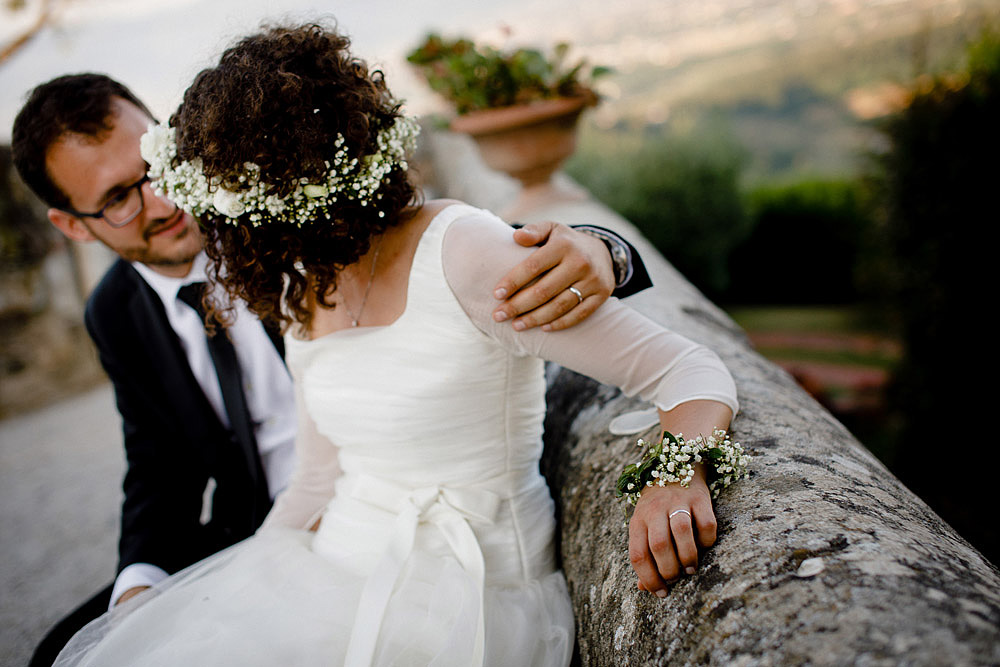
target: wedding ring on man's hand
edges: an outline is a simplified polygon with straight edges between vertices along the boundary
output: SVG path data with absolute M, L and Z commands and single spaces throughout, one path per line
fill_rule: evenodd
M 580 290 L 572 286 L 568 287 L 568 289 L 571 292 L 578 298 L 578 305 L 583 302 L 584 298 Z
M 670 519 L 674 516 L 681 513 L 686 514 L 687 514 L 690 519 L 691 515 L 691 514 L 689 510 L 685 509 L 677 509 L 672 512 L 668 515 L 668 519 Z

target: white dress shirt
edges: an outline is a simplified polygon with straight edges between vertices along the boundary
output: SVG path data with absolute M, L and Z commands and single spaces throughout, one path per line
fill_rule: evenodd
M 255 426 L 255 433 L 261 460 L 272 500 L 287 484 L 295 463 L 294 442 L 297 425 L 292 382 L 286 367 L 259 320 L 250 313 L 243 303 L 237 303 L 235 320 L 229 331 L 241 369 L 248 408 Z M 196 258 L 189 274 L 183 278 L 167 277 L 140 263 L 131 264 L 157 294 L 163 303 L 168 321 L 180 340 L 195 378 L 222 423 L 229 427 L 229 419 L 225 409 L 218 377 L 210 355 L 202 319 L 195 310 L 177 298 L 177 292 L 183 285 L 206 280 L 207 257 L 202 252 Z M 168 576 L 160 567 L 144 563 L 135 563 L 125 567 L 116 579 L 111 598 L 113 606 L 122 593 L 133 587 L 154 585 Z M 210 480 L 204 501 L 203 522 L 209 518 L 214 480 Z

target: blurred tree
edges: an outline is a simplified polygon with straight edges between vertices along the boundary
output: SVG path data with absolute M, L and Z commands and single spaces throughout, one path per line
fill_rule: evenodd
M 728 304 L 834 304 L 853 303 L 859 297 L 853 277 L 864 231 L 871 225 L 870 213 L 865 203 L 865 193 L 860 183 L 850 180 L 808 180 L 789 185 L 760 186 L 747 195 L 751 232 L 734 250 L 729 267 L 734 279 L 722 299 Z
M 1000 144 L 1000 34 L 988 33 L 970 49 L 968 69 L 963 74 L 920 80 L 906 109 L 882 125 L 890 147 L 881 160 L 881 198 L 886 261 L 884 274 L 894 309 L 898 314 L 906 348 L 905 360 L 894 377 L 891 398 L 901 420 L 895 459 L 888 462 L 900 478 L 995 563 L 1000 563 L 1000 524 L 993 515 L 997 498 L 988 477 L 1000 466 L 999 450 L 982 418 L 987 416 L 997 372 L 996 354 L 987 338 L 989 309 L 996 280 L 997 166 Z
M 660 127 L 645 128 L 638 142 L 631 138 L 631 147 L 614 134 L 584 144 L 567 166 L 567 172 L 579 181 L 599 199 L 638 227 L 669 261 L 693 283 L 714 299 L 728 286 L 730 278 L 728 267 L 730 253 L 746 232 L 746 218 L 739 182 L 747 156 L 725 128 L 711 122 L 685 135 L 667 134 Z

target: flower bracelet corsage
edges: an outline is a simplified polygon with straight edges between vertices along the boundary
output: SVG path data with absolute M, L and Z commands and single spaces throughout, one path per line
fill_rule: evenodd
M 748 466 L 751 459 L 744 451 L 740 444 L 732 441 L 725 430 L 717 429 L 708 437 L 700 436 L 687 442 L 681 434 L 674 435 L 665 430 L 659 443 L 651 444 L 639 439 L 636 446 L 647 448 L 640 462 L 626 465 L 616 485 L 616 498 L 624 497 L 627 504 L 635 505 L 643 489 L 654 485 L 662 487 L 669 483 L 678 483 L 686 488 L 694 476 L 694 464 L 703 463 L 712 468 L 709 478 L 709 489 L 713 498 L 733 482 L 748 475 Z

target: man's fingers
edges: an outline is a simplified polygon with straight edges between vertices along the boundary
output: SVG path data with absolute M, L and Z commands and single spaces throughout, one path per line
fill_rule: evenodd
M 577 298 L 570 293 L 568 298 L 563 295 L 557 295 L 542 305 L 537 307 L 518 317 L 512 324 L 515 330 L 521 331 L 538 326 L 546 325 L 572 311 L 578 304 Z
M 537 222 L 528 224 L 517 230 L 515 230 L 513 238 L 518 244 L 527 247 L 531 247 L 545 242 L 549 237 L 556 223 L 552 222 Z
M 534 252 L 508 272 L 495 287 L 494 294 L 495 298 L 502 300 L 514 295 L 542 274 L 558 264 L 560 257 L 559 253 L 544 247 Z M 512 314 L 508 312 L 508 317 L 514 317 L 523 310 Z
M 556 313 L 552 319 L 561 315 L 577 304 L 579 300 L 568 288 L 573 285 L 579 272 L 573 266 L 564 262 L 545 272 L 537 281 L 528 285 L 509 298 L 497 309 L 506 311 L 510 318 L 528 313 L 556 299 L 562 299 L 566 307 L 562 312 Z
M 567 329 L 580 323 L 596 311 L 599 306 L 603 303 L 603 299 L 593 296 L 586 298 L 563 315 L 551 320 L 547 323 L 542 325 L 542 329 L 546 331 L 557 331 Z
M 571 327 L 587 318 L 609 297 L 614 287 L 613 273 L 606 255 L 606 249 L 600 241 L 551 222 L 531 224 L 515 232 L 515 239 L 522 245 L 533 245 L 544 240 L 544 245 L 507 273 L 495 287 L 494 296 L 503 301 L 492 313 L 496 322 L 512 321 L 515 329 L 521 331 L 543 325 L 546 331 L 555 331 Z
M 529 281 L 537 276 L 532 272 L 525 286 L 511 296 L 494 311 L 494 320 L 502 321 L 525 315 L 556 300 L 546 314 L 536 314 L 524 328 L 544 324 L 564 314 L 579 303 L 579 299 L 568 290 L 580 275 L 585 275 L 576 262 L 564 260 L 548 269 L 534 282 Z M 550 263 L 544 247 L 531 257 L 539 256 L 539 264 L 529 263 L 529 258 L 513 269 L 509 275 L 517 279 L 524 279 L 532 271 Z M 524 273 L 519 273 L 519 267 L 523 267 Z
M 581 301 L 571 292 L 567 290 L 545 304 L 516 319 L 513 323 L 514 328 L 519 331 L 539 326 L 546 331 L 555 331 L 568 328 L 582 321 L 596 310 L 603 300 L 594 297 L 589 297 Z

